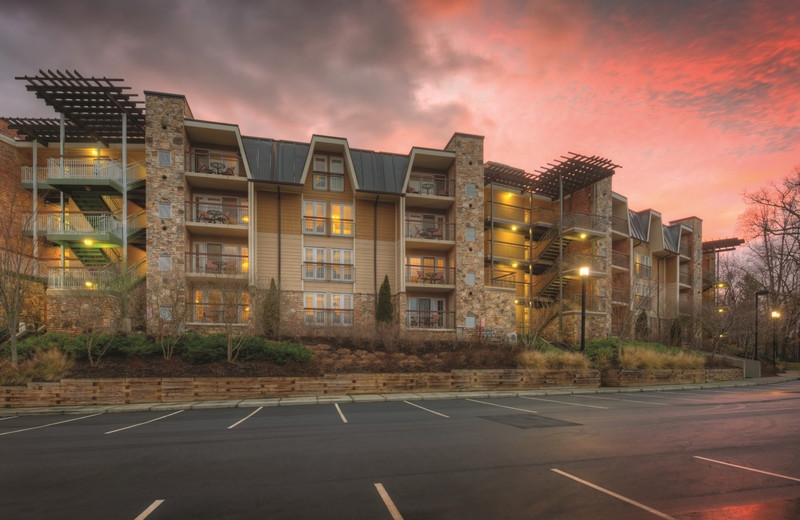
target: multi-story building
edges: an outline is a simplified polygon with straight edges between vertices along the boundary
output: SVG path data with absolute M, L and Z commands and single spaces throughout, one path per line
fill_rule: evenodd
M 588 337 L 613 335 L 631 314 L 656 327 L 699 305 L 702 290 L 701 247 L 702 222 L 694 217 L 664 224 L 656 211 L 631 212 L 626 198 L 612 191 L 612 177 L 618 166 L 607 159 L 572 154 L 535 173 L 484 160 L 482 136 L 456 133 L 442 149 L 415 147 L 405 154 L 352 149 L 346 138 L 315 135 L 306 143 L 242 136 L 236 124 L 196 120 L 184 96 L 146 91 L 142 107 L 116 79 L 82 77 L 76 73 L 49 72 L 19 80 L 60 115 L 58 119 L 4 118 L 8 128 L 0 146 L 15 159 L 3 163 L 30 193 L 26 231 L 37 246 L 38 273 L 47 283 L 47 326 L 52 330 L 78 330 L 81 316 L 75 297 L 94 297 L 107 311 L 102 325 L 154 329 L 158 323 L 179 321 L 187 328 L 212 331 L 225 327 L 247 327 L 257 319 L 258 301 L 273 280 L 280 290 L 282 330 L 303 333 L 335 327 L 372 327 L 380 284 L 388 276 L 399 328 L 441 339 L 529 333 L 575 343 L 582 315 L 587 318 Z

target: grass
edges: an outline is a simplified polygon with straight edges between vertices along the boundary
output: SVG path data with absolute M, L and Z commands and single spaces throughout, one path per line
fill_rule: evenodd
M 523 368 L 535 370 L 587 370 L 589 367 L 589 359 L 584 355 L 577 352 L 570 352 L 547 350 L 549 351 L 529 350 L 522 353 L 519 358 L 519 365 Z
M 705 357 L 694 353 L 668 347 L 658 348 L 648 346 L 624 346 L 619 361 L 620 368 L 628 370 L 646 370 L 675 369 L 679 370 L 690 369 L 701 369 L 705 367 Z
M 42 350 L 37 349 L 30 357 L 20 362 L 17 367 L 12 366 L 10 361 L 6 359 L 0 360 L 0 385 L 23 385 L 33 381 L 43 381 L 48 382 L 57 381 L 63 378 L 74 364 L 70 357 L 58 349 Z

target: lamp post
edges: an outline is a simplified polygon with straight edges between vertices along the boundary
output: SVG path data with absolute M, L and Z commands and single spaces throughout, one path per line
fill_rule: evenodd
M 585 352 L 585 329 L 586 307 L 586 281 L 589 274 L 589 267 L 581 267 L 579 270 L 579 274 L 581 278 L 581 288 L 582 286 L 581 295 L 582 295 L 581 302 L 581 331 L 580 348 L 581 352 Z
M 758 360 L 758 320 L 759 316 L 758 311 L 758 296 L 766 295 L 770 292 L 766 290 L 761 290 L 755 292 L 755 311 L 754 346 L 754 360 Z
M 771 317 L 773 320 L 773 356 L 773 370 L 776 374 L 777 343 L 777 323 L 781 316 L 779 311 L 773 310 L 771 313 Z

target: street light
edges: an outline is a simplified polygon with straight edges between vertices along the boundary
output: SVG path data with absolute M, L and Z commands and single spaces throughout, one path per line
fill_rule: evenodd
M 754 334 L 755 338 L 754 353 L 754 360 L 758 360 L 758 320 L 759 316 L 758 311 L 758 297 L 760 296 L 769 294 L 769 291 L 765 290 L 761 290 L 755 292 L 755 325 Z
M 581 267 L 579 270 L 579 274 L 581 278 L 582 286 L 581 315 L 581 335 L 580 348 L 581 352 L 585 352 L 585 329 L 586 307 L 586 281 L 589 274 L 589 267 Z
M 771 317 L 773 320 L 773 370 L 776 374 L 777 343 L 777 337 L 776 333 L 777 329 L 777 322 L 781 316 L 779 311 L 773 310 L 771 313 Z

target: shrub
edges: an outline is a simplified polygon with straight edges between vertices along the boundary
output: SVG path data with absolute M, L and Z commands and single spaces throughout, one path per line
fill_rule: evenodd
M 287 341 L 275 342 L 267 341 L 262 338 L 252 337 L 246 338 L 238 359 L 245 361 L 265 361 L 274 363 L 279 365 L 283 365 L 289 362 L 305 363 L 311 360 L 312 356 L 312 352 L 307 348 L 300 344 Z
M 148 357 L 157 355 L 161 353 L 159 345 L 154 342 L 144 334 L 131 334 L 127 335 L 122 335 L 115 337 L 109 350 L 108 355 L 118 355 L 131 356 Z
M 34 367 L 34 380 L 39 381 L 57 381 L 63 378 L 74 365 L 74 361 L 65 353 L 57 349 L 52 349 L 44 351 L 37 351 L 30 360 Z
M 376 313 L 376 321 L 380 323 L 391 323 L 393 320 L 393 307 L 391 299 L 391 290 L 388 275 L 385 275 L 384 281 L 382 283 L 379 290 Z
M 190 364 L 204 364 L 219 361 L 223 361 L 227 359 L 227 336 L 223 334 L 202 335 L 194 333 L 186 333 L 179 343 L 183 359 Z

